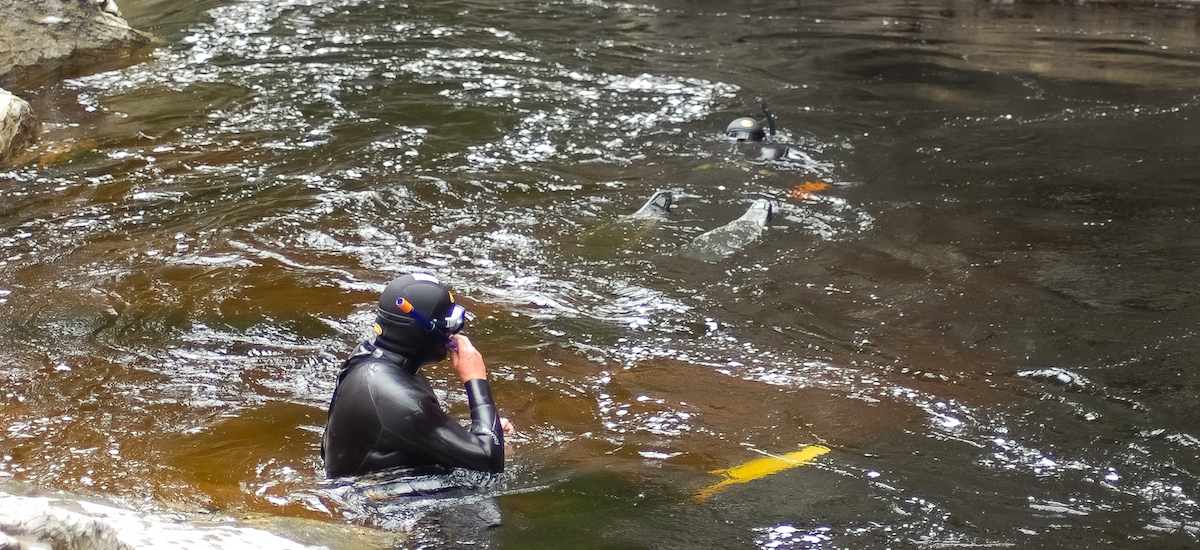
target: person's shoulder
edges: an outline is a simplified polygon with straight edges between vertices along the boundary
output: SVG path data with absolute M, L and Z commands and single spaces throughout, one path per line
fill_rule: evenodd
M 387 377 L 398 371 L 402 371 L 385 358 L 369 355 L 354 358 L 346 365 L 341 384 L 354 383 L 363 383 L 382 376 Z

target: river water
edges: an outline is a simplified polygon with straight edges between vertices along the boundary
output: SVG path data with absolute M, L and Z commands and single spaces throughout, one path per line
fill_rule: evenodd
M 0 373 L 4 378 L 0 475 L 44 490 L 94 496 L 156 513 L 297 518 L 401 536 L 400 547 L 586 548 L 1189 547 L 1200 542 L 1200 374 L 1196 371 L 1200 185 L 1200 14 L 1189 8 L 1019 5 L 955 0 L 726 2 L 264 0 L 260 2 L 128 0 L 120 5 L 133 26 L 156 35 L 159 44 L 116 69 L 26 89 L 46 133 L 0 180 Z M 498 404 L 521 430 L 509 443 L 508 472 L 472 497 L 445 498 L 448 509 L 481 496 L 499 510 L 503 526 L 468 536 L 436 524 L 438 500 L 362 499 L 323 479 L 318 445 L 339 362 L 365 334 L 381 285 L 407 270 L 435 271 L 474 315 L 467 332 L 486 355 Z M 725 258 L 682 254 L 696 236 L 737 218 L 761 197 L 773 201 L 773 217 L 759 238 Z M 721 132 L 735 116 L 763 117 L 764 100 L 793 156 L 773 162 L 730 149 Z M 809 463 L 702 492 L 725 478 L 718 471 L 814 445 L 831 449 Z M 624 218 L 659 189 L 672 191 L 677 207 L 658 222 Z M 467 410 L 446 364 L 428 370 L 455 415 Z

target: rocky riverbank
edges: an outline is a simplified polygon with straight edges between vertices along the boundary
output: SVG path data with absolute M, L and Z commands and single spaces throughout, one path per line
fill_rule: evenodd
M 10 480 L 0 482 L 0 550 L 33 550 L 51 548 L 58 550 L 145 550 L 165 548 L 195 550 L 368 550 L 409 547 L 409 542 L 401 535 L 341 522 L 325 522 L 302 518 L 264 515 L 233 517 L 226 515 L 137 510 L 100 499 L 57 493 L 51 494 L 28 485 Z
M 6 160 L 13 152 L 26 144 L 33 137 L 36 127 L 35 121 L 29 103 L 6 90 L 0 89 L 0 161 Z
M 62 550 L 107 549 L 116 550 L 134 550 L 145 548 L 230 549 L 305 550 L 319 548 L 299 544 L 263 530 L 231 522 L 202 526 L 192 523 L 178 523 L 84 500 L 19 496 L 0 493 L 0 550 L 51 548 Z
M 27 102 L 19 96 L 23 90 L 31 89 L 50 79 L 62 76 L 82 74 L 108 67 L 151 43 L 149 36 L 132 28 L 122 17 L 114 0 L 0 0 L 0 52 L 0 163 L 37 137 L 37 118 Z

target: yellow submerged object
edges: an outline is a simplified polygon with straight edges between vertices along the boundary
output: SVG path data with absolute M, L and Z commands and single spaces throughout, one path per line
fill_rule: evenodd
M 735 467 L 711 472 L 724 475 L 726 479 L 696 493 L 693 497 L 694 501 L 703 502 L 719 491 L 730 485 L 752 481 L 784 470 L 811 463 L 815 458 L 830 452 L 830 448 L 820 445 L 812 445 L 803 447 L 798 451 L 782 455 L 771 455 L 756 459 Z

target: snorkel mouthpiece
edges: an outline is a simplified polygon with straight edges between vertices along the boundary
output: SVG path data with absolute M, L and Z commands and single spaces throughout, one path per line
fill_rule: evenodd
M 425 316 L 415 309 L 413 305 L 404 298 L 400 297 L 395 304 L 399 307 L 401 311 L 413 318 L 413 320 L 423 327 L 427 327 L 426 330 L 431 330 L 434 326 Z

